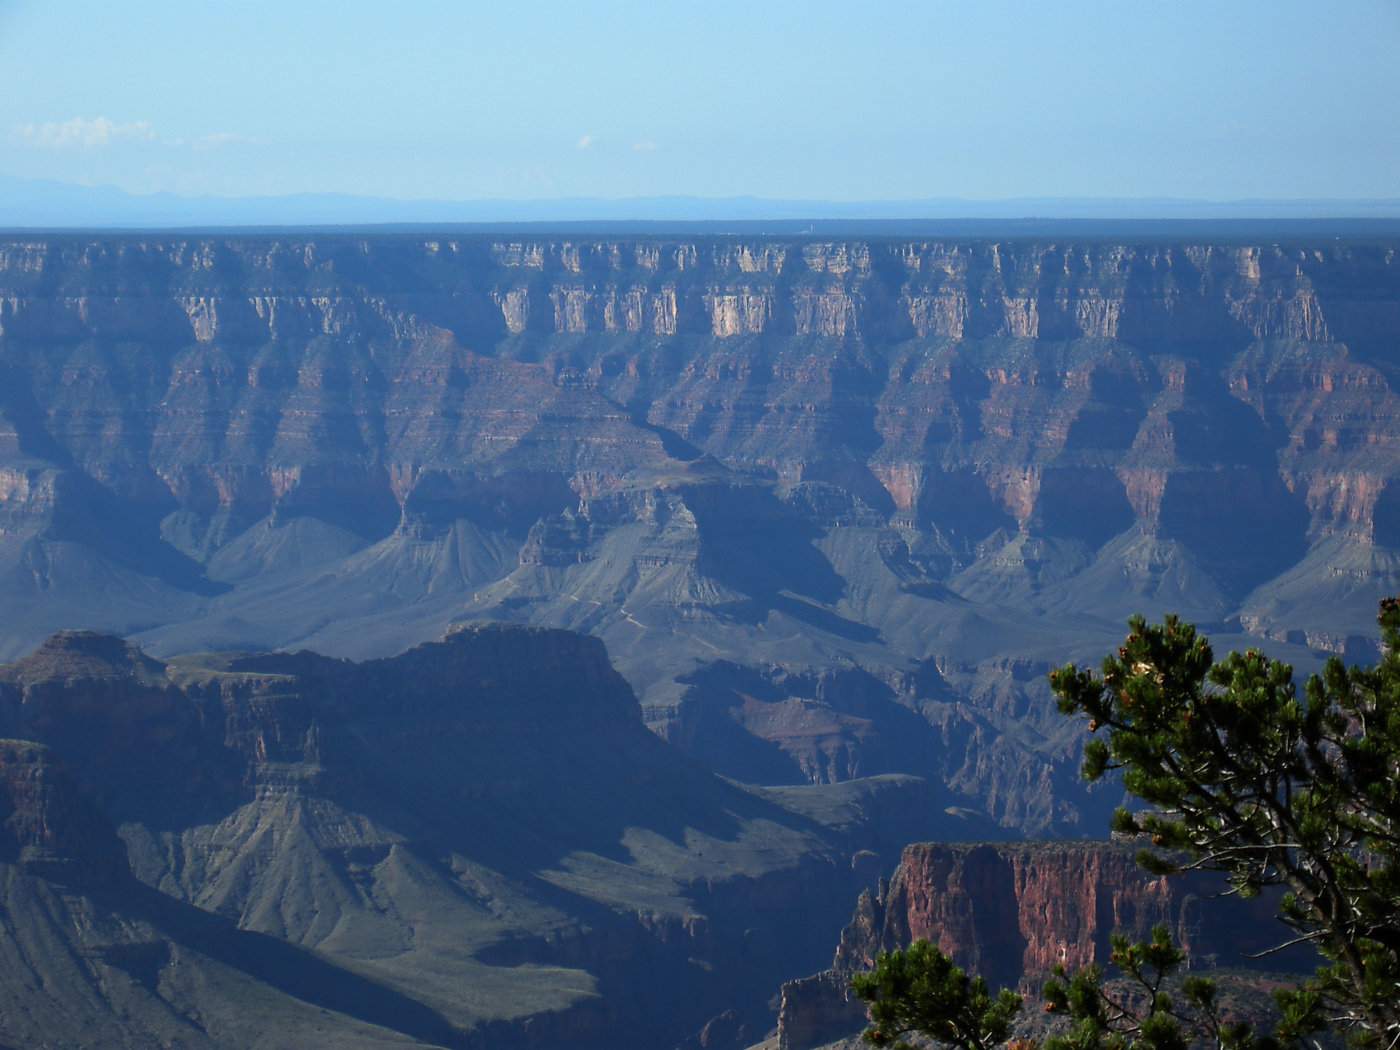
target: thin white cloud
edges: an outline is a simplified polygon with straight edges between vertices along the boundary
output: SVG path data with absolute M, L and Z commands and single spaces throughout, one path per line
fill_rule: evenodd
M 204 151 L 239 142 L 250 141 L 243 136 L 231 133 L 215 133 L 192 140 L 191 148 L 197 151 Z
M 103 115 L 91 120 L 79 117 L 63 122 L 30 123 L 14 126 L 11 136 L 22 142 L 48 148 L 96 148 L 123 142 L 155 140 L 155 133 L 146 121 L 116 123 Z
M 595 137 L 589 134 L 584 134 L 576 143 L 576 148 L 582 150 L 587 149 L 595 143 Z
M 649 140 L 637 140 L 632 146 L 632 151 L 652 151 L 660 149 L 659 144 Z

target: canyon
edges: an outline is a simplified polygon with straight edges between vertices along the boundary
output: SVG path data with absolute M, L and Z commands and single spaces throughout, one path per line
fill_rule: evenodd
M 775 976 L 818 964 L 827 934 L 863 883 L 911 837 L 956 833 L 956 821 L 922 822 L 924 784 L 912 778 L 882 778 L 795 797 L 725 782 L 647 731 L 635 699 L 594 638 L 522 625 L 468 625 L 395 657 L 357 663 L 305 653 L 151 658 L 121 639 L 92 632 L 60 632 L 27 657 L 0 667 L 0 767 L 0 1042 L 36 1045 L 572 1047 L 675 1045 L 722 1015 L 763 1034 Z
M 927 776 L 1017 834 L 1078 834 L 1097 829 L 1101 809 L 1077 789 L 1074 734 L 1049 708 L 1044 671 L 1112 648 L 1128 613 L 1176 611 L 1228 646 L 1262 643 L 1304 668 L 1326 652 L 1373 655 L 1373 603 L 1393 586 L 1400 529 L 1393 349 L 1400 331 L 1400 285 L 1393 243 L 1361 239 L 1275 244 L 821 241 L 727 238 L 582 242 L 339 234 L 184 238 L 74 234 L 0 244 L 0 593 L 7 611 L 0 656 L 19 657 L 56 630 L 87 628 L 129 636 L 155 655 L 214 649 L 301 649 L 356 658 L 391 655 L 468 619 L 505 619 L 580 630 L 602 638 L 658 734 L 742 781 L 799 785 L 895 771 Z
M 1400 273 L 1393 236 L 1105 240 L 647 236 L 585 238 L 513 233 L 37 234 L 0 238 L 0 646 L 5 779 L 15 814 L 0 867 L 34 929 L 106 931 L 76 956 L 136 960 L 84 976 L 93 1022 L 119 1033 L 118 983 L 155 1032 L 207 1011 L 207 1045 L 242 1045 L 236 989 L 253 987 L 292 1026 L 319 1024 L 284 974 L 318 959 L 343 1044 L 670 1045 L 705 1031 L 711 1047 L 759 1038 L 779 984 L 824 967 L 853 905 L 914 841 L 1101 836 L 1118 794 L 1085 788 L 1078 774 L 1081 729 L 1057 714 L 1044 676 L 1053 665 L 1094 662 L 1119 643 L 1129 613 L 1181 613 L 1223 649 L 1257 645 L 1306 672 L 1328 654 L 1375 658 L 1375 601 L 1395 590 L 1400 557 Z M 200 961 L 210 1000 L 174 987 L 174 957 Z M 466 972 L 511 1005 L 489 1008 L 449 986 Z M 451 711 L 450 696 L 495 696 L 492 717 Z M 69 980 L 10 960 L 17 988 Z M 439 908 L 452 932 L 450 946 L 424 932 Z M 677 1005 L 674 984 L 694 987 L 694 1006 Z

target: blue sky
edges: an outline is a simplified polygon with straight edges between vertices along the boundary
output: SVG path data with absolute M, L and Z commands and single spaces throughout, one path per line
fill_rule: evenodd
M 686 195 L 842 200 L 1049 197 L 1175 197 L 1208 199 L 1400 198 L 1400 0 L 976 2 L 763 2 L 357 2 L 353 0 L 0 0 L 0 174 L 115 186 L 128 191 L 239 196 L 316 192 L 449 200 Z

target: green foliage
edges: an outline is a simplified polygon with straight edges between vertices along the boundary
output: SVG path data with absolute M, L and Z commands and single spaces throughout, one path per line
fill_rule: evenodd
M 983 977 L 969 977 L 935 946 L 925 940 L 916 940 L 906 951 L 880 952 L 873 972 L 854 976 L 850 986 L 868 1006 L 872 1024 L 865 1032 L 865 1041 L 877 1047 L 913 1050 L 903 1037 L 916 1032 L 937 1043 L 966 1050 L 987 1050 L 1009 1039 L 1011 1020 L 1021 1010 L 1022 997 L 1004 988 L 993 998 Z
M 1267 887 L 1282 887 L 1278 917 L 1294 931 L 1289 943 L 1310 943 L 1328 961 L 1305 986 L 1276 993 L 1280 1017 L 1272 1038 L 1257 1038 L 1247 1024 L 1222 1020 L 1213 982 L 1197 975 L 1175 979 L 1184 959 L 1162 926 L 1136 945 L 1115 934 L 1110 961 L 1123 976 L 1106 985 L 1103 968 L 1092 965 L 1071 976 L 1060 970 L 1043 987 L 1046 1009 L 1069 1020 L 1067 1029 L 1046 1039 L 1043 1050 L 1181 1050 L 1204 1042 L 1223 1050 L 1272 1050 L 1335 1024 L 1358 1047 L 1392 1050 L 1400 1045 L 1400 641 L 1400 599 L 1381 602 L 1380 622 L 1384 656 L 1371 667 L 1348 667 L 1334 657 L 1298 691 L 1290 668 L 1251 649 L 1216 662 L 1207 640 L 1174 616 L 1155 626 L 1134 616 L 1126 643 L 1104 661 L 1099 674 L 1067 665 L 1050 675 L 1062 712 L 1087 715 L 1093 737 L 1085 746 L 1084 774 L 1094 781 L 1116 771 L 1126 790 L 1155 809 L 1116 812 L 1111 825 L 1120 834 L 1148 837 L 1155 848 L 1139 852 L 1139 863 L 1160 874 L 1201 867 L 1223 872 L 1231 892 L 1250 897 Z M 852 986 L 869 1005 L 873 1024 L 866 1041 L 901 1050 L 910 1032 L 964 1050 L 985 1050 L 1006 1039 L 1021 998 L 1006 990 L 992 1000 L 981 978 L 969 977 L 925 941 L 904 952 L 881 953 L 874 972 L 854 978 Z
M 1278 1050 L 1275 1039 L 1256 1039 L 1249 1024 L 1223 1021 L 1218 1007 L 1214 982 L 1196 974 L 1177 979 L 1185 954 L 1172 944 L 1166 926 L 1157 926 L 1148 941 L 1132 943 L 1123 935 L 1112 935 L 1110 964 L 1122 976 L 1111 984 L 1105 982 L 1105 968 L 1093 964 L 1069 976 L 1060 966 L 1042 988 L 1046 1011 L 1066 1017 L 1068 1028 L 1045 1039 L 1042 1050 L 1182 1050 L 1205 1043 L 1222 1050 Z M 987 1050 L 1010 1039 L 1012 1022 L 1022 1005 L 1021 996 L 1004 989 L 993 999 L 981 977 L 970 977 L 934 946 L 919 939 L 907 951 L 881 952 L 873 972 L 852 978 L 852 988 L 868 1006 L 872 1023 L 863 1036 L 872 1046 L 912 1050 L 905 1037 L 915 1033 L 936 1044 L 970 1050 Z M 1317 1028 L 1310 1014 L 1297 1026 L 1297 1035 Z M 1033 1048 L 1031 1041 L 1019 1041 L 1011 1045 Z
M 1307 988 L 1281 995 L 1281 1036 L 1295 1037 L 1332 1020 L 1361 1045 L 1390 1047 L 1400 1041 L 1400 737 L 1400 602 L 1381 602 L 1382 659 L 1372 667 L 1346 667 L 1335 657 L 1298 692 L 1289 667 L 1250 649 L 1215 662 L 1207 640 L 1173 616 L 1154 626 L 1134 616 L 1126 643 L 1104 661 L 1099 675 L 1067 665 L 1050 675 L 1062 712 L 1085 714 L 1096 736 L 1085 747 L 1084 775 L 1094 781 L 1116 770 L 1126 790 L 1156 809 L 1136 814 L 1121 809 L 1113 818 L 1114 831 L 1148 837 L 1158 850 L 1143 850 L 1139 862 L 1159 873 L 1192 866 L 1222 871 L 1233 892 L 1249 896 L 1268 886 L 1284 887 L 1279 917 L 1294 929 L 1293 941 L 1312 943 L 1328 962 Z
M 1173 945 L 1165 926 L 1157 926 L 1150 941 L 1131 943 L 1122 935 L 1111 936 L 1111 961 L 1126 979 L 1112 991 L 1104 985 L 1102 967 L 1089 966 L 1068 978 L 1062 968 L 1042 987 L 1047 1010 L 1071 1018 L 1069 1031 L 1046 1038 L 1043 1050 L 1184 1050 L 1194 1042 L 1205 1041 L 1222 1050 L 1265 1050 L 1274 1043 L 1255 1039 L 1248 1024 L 1224 1022 L 1216 1005 L 1214 981 L 1192 974 L 1179 983 L 1179 1001 L 1170 994 L 1171 980 L 1184 961 L 1184 953 Z

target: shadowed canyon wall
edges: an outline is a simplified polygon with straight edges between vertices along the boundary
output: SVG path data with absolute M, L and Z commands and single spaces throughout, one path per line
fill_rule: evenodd
M 905 777 L 779 796 L 724 781 L 644 729 L 636 700 L 593 637 L 527 626 L 469 624 L 397 656 L 358 663 L 311 654 L 202 654 L 157 661 L 117 637 L 65 631 L 0 671 L 0 1037 L 3 1045 L 180 1046 L 212 1050 L 270 1046 L 510 1048 L 672 1046 L 707 1027 L 763 1033 L 772 1023 L 767 1001 L 780 980 L 820 963 L 852 895 L 909 835 L 944 833 L 952 824 L 919 818 L 924 785 Z

